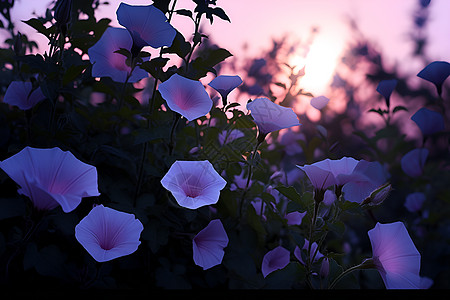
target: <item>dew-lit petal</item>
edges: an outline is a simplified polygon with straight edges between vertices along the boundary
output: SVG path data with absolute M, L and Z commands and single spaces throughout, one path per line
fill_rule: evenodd
M 281 246 L 278 246 L 264 255 L 261 268 L 262 273 L 264 277 L 276 270 L 282 269 L 288 265 L 290 260 L 290 252 L 286 249 Z
M 120 257 L 128 255 L 136 251 L 141 242 L 139 240 L 143 227 L 142 223 L 131 214 L 115 210 L 101 205 L 97 205 L 75 227 L 75 236 L 77 240 L 96 261 L 103 262 L 111 260 Z
M 176 74 L 174 74 L 167 80 L 160 84 L 158 89 L 169 108 L 173 111 L 177 112 L 190 121 L 206 115 L 210 112 L 213 103 L 201 82 L 197 80 L 192 80 Z
M 445 125 L 444 124 L 444 119 L 442 115 L 438 112 L 433 111 L 427 108 L 423 107 L 416 112 L 411 118 L 417 125 L 420 129 L 423 135 L 426 136 L 444 130 Z
M 417 148 L 410 151 L 403 156 L 401 160 L 401 167 L 404 172 L 408 175 L 412 177 L 418 177 L 422 175 L 425 163 L 427 159 L 429 152 L 428 148 Z
M 220 220 L 216 219 L 211 221 L 208 225 L 195 236 L 193 240 L 193 258 L 196 265 L 201 266 L 205 270 L 217 265 L 221 263 L 224 255 L 224 249 L 228 244 L 228 237 L 224 228 Z
M 402 222 L 395 222 L 388 224 L 383 224 L 377 223 L 373 229 L 368 231 L 373 253 L 373 258 L 387 289 L 408 289 L 420 287 L 420 261 L 421 257 Z
M 258 127 L 261 134 L 265 134 L 282 129 L 300 125 L 298 118 L 294 111 L 289 107 L 283 107 L 273 102 L 267 98 L 263 97 L 262 98 L 258 98 L 248 103 L 247 104 L 247 109 L 251 111 L 251 114 L 255 122 Z
M 176 34 L 175 28 L 170 24 L 162 11 L 152 5 L 131 5 L 121 2 L 116 12 L 119 24 L 125 27 L 130 33 L 136 46 L 139 48 L 146 46 L 150 46 L 154 48 L 159 48 L 163 46 L 171 46 Z
M 29 147 L 25 147 L 22 151 L 5 160 L 0 162 L 0 166 L 21 188 L 19 192 L 28 196 L 37 208 L 49 207 L 50 197 L 62 206 L 63 212 L 70 212 L 76 208 L 84 197 L 98 196 L 97 171 L 95 167 L 82 162 L 76 158 L 73 154 L 68 151 L 63 151 L 59 148 L 41 149 Z M 39 203 L 41 201 L 47 204 Z
M 30 109 L 38 103 L 46 98 L 42 91 L 40 87 L 32 91 L 32 83 L 30 82 L 16 81 L 12 81 L 6 90 L 3 102 L 17 107 L 22 110 L 26 110 Z
M 100 38 L 88 51 L 89 58 L 92 64 L 92 77 L 110 77 L 113 81 L 125 83 L 127 78 L 132 68 L 126 64 L 126 58 L 124 55 L 114 52 L 123 48 L 131 51 L 133 41 L 128 31 L 122 28 L 118 28 L 108 27 Z M 148 77 L 148 73 L 137 66 L 132 72 L 128 82 L 133 83 L 142 79 Z M 142 60 L 147 60 L 150 58 L 147 57 Z
M 319 96 L 317 97 L 313 97 L 310 101 L 311 106 L 319 110 L 323 109 L 328 103 L 330 99 L 324 96 Z
M 209 161 L 205 160 L 206 161 L 175 161 L 161 181 L 162 186 L 171 192 L 178 204 L 183 207 L 191 209 L 195 209 L 203 206 L 217 203 L 220 195 L 220 191 L 225 187 L 226 181 L 217 173 L 212 165 Z

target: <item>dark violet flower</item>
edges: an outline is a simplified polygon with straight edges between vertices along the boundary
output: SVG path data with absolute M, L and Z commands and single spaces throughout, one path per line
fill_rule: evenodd
M 303 217 L 308 213 L 306 211 L 302 213 L 298 212 L 299 211 L 295 211 L 287 214 L 286 214 L 285 218 L 287 219 L 287 224 L 290 225 L 301 225 Z
M 102 262 L 109 261 L 116 258 L 128 255 L 136 251 L 141 242 L 139 240 L 143 227 L 142 223 L 131 214 L 115 210 L 101 205 L 97 205 L 75 226 L 75 236 L 77 240 L 97 262 Z
M 206 115 L 210 112 L 213 103 L 201 82 L 197 80 L 192 80 L 176 74 L 174 74 L 167 80 L 161 83 L 158 89 L 162 97 L 166 102 L 169 108 L 173 111 L 177 112 L 190 121 Z
M 388 178 L 388 174 L 383 167 L 379 162 L 369 162 L 364 160 L 360 160 L 356 166 L 351 174 L 345 176 L 348 181 L 343 187 L 342 191 L 344 195 L 344 199 L 348 201 L 360 203 L 364 200 L 371 195 L 371 193 L 380 187 L 385 184 Z
M 396 222 L 388 224 L 383 224 L 377 223 L 375 227 L 368 232 L 373 252 L 373 260 L 376 268 L 379 272 L 387 289 L 413 289 L 420 288 L 421 279 L 419 275 L 420 269 L 420 261 L 421 257 L 402 222 Z
M 88 54 L 92 65 L 92 77 L 109 77 L 114 81 L 123 83 L 127 81 L 133 83 L 142 79 L 148 77 L 148 73 L 138 66 L 136 66 L 132 71 L 131 67 L 126 64 L 126 56 L 114 52 L 122 48 L 131 51 L 133 45 L 133 41 L 129 33 L 126 29 L 118 28 L 108 27 L 95 45 L 88 49 Z M 146 57 L 142 60 L 147 60 L 150 58 Z
M 152 5 L 143 6 L 137 5 L 129 5 L 121 2 L 116 12 L 119 24 L 125 27 L 130 33 L 136 48 L 140 49 L 146 46 L 150 46 L 154 48 L 159 48 L 163 46 L 171 46 L 176 35 L 176 30 L 170 24 L 162 11 Z
M 195 209 L 207 205 L 214 204 L 219 200 L 220 192 L 225 186 L 227 182 L 217 173 L 212 165 L 209 161 L 205 160 L 203 161 L 175 161 L 161 181 L 162 186 L 171 192 L 178 204 L 183 207 L 191 209 Z
M 384 80 L 380 81 L 376 89 L 376 91 L 382 95 L 385 99 L 387 107 L 389 108 L 390 104 L 390 97 L 398 82 L 399 81 L 395 79 L 392 79 L 388 80 Z
M 299 168 L 303 171 L 305 172 L 314 188 L 318 190 L 325 190 L 330 186 L 335 185 L 336 183 L 335 179 L 331 171 L 327 170 L 325 170 L 313 164 L 310 165 L 298 166 L 297 167 Z
M 225 230 L 220 220 L 216 219 L 211 221 L 208 225 L 195 236 L 193 240 L 193 257 L 195 264 L 201 267 L 205 270 L 217 265 L 221 263 L 224 255 L 224 249 L 228 244 L 229 240 Z
M 247 109 L 251 111 L 251 114 L 255 122 L 258 127 L 260 134 L 264 136 L 271 132 L 276 131 L 282 129 L 300 125 L 298 118 L 294 111 L 290 108 L 281 106 L 264 97 L 258 98 L 248 103 L 247 104 Z
M 221 96 L 223 101 L 223 105 L 225 106 L 227 104 L 226 101 L 228 94 L 237 87 L 243 83 L 242 79 L 237 75 L 232 76 L 230 75 L 219 75 L 211 81 L 208 85 L 215 89 Z
M 302 248 L 302 250 L 297 246 L 296 247 L 294 250 L 294 255 L 303 265 L 307 264 L 303 261 L 301 253 L 301 250 L 307 251 L 309 247 L 309 241 L 305 239 L 304 244 Z M 311 245 L 311 249 L 310 256 L 311 260 L 314 256 L 313 262 L 317 261 L 318 260 L 323 257 L 323 254 L 318 251 L 316 252 L 318 245 L 315 241 Z
M 319 96 L 317 97 L 313 97 L 310 101 L 311 106 L 319 110 L 323 109 L 328 103 L 330 99 L 324 96 Z
M 450 74 L 450 63 L 443 61 L 434 61 L 429 64 L 417 74 L 417 76 L 434 84 L 436 86 L 439 96 L 442 92 L 442 86 L 444 82 Z
M 68 151 L 63 151 L 59 148 L 43 149 L 25 147 L 22 151 L 5 160 L 0 163 L 0 168 L 4 170 L 9 176 L 13 180 L 21 187 L 18 192 L 30 198 L 34 205 L 39 210 L 49 210 L 61 205 L 64 212 L 69 212 L 75 209 L 80 203 L 83 197 L 98 196 L 97 171 L 95 167 L 84 163 L 77 159 L 73 154 Z
M 31 82 L 16 81 L 12 81 L 7 89 L 4 97 L 3 102 L 13 106 L 17 106 L 20 110 L 29 110 L 38 103 L 46 98 L 42 91 L 40 87 L 33 90 Z
M 422 175 L 425 163 L 427 159 L 429 152 L 427 148 L 417 148 L 410 151 L 403 156 L 401 160 L 401 167 L 404 172 L 411 177 L 418 177 Z
M 54 11 L 54 19 L 56 20 L 56 24 L 59 26 L 63 26 L 67 24 L 70 20 L 72 5 L 73 0 L 58 0 L 55 4 Z
M 411 193 L 407 195 L 404 205 L 409 212 L 417 212 L 421 210 L 424 202 L 425 202 L 426 198 L 425 194 L 420 192 L 414 192 L 416 193 Z
M 281 246 L 278 246 L 264 255 L 261 268 L 264 278 L 269 274 L 277 270 L 282 269 L 288 265 L 290 260 L 290 252 L 286 249 Z
M 421 131 L 424 136 L 430 135 L 440 131 L 444 130 L 444 120 L 443 115 L 439 113 L 431 110 L 424 107 L 418 110 L 411 118 L 417 125 Z
M 331 172 L 335 180 L 335 184 L 341 186 L 350 181 L 353 177 L 346 176 L 352 174 L 359 161 L 351 157 L 344 157 L 337 160 L 325 159 L 321 161 L 311 164 L 313 165 L 327 171 Z

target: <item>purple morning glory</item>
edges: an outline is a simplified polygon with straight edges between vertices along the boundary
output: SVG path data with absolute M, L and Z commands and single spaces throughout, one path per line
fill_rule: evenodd
M 390 97 L 398 82 L 399 81 L 395 79 L 391 79 L 389 80 L 384 80 L 380 81 L 376 89 L 376 91 L 382 95 L 385 99 L 388 108 L 390 105 Z
M 215 89 L 221 96 L 223 101 L 223 105 L 226 106 L 226 100 L 229 93 L 244 82 L 242 80 L 238 75 L 230 76 L 232 75 L 219 75 L 211 81 L 208 85 Z
M 212 165 L 209 161 L 205 160 L 206 161 L 175 161 L 161 181 L 162 186 L 171 192 L 178 204 L 183 207 L 191 209 L 195 209 L 203 206 L 217 203 L 220 195 L 220 191 L 224 188 L 227 182 L 217 173 Z
M 436 86 L 439 96 L 442 92 L 442 86 L 444 82 L 450 74 L 450 63 L 443 61 L 434 61 L 429 64 L 417 74 L 417 76 L 434 84 Z
M 176 31 L 170 23 L 168 22 L 166 17 L 162 11 L 152 5 L 143 6 L 139 5 L 129 5 L 121 2 L 116 12 L 119 24 L 125 27 L 130 33 L 136 48 L 140 49 L 146 46 L 150 46 L 154 48 L 159 48 L 163 46 L 171 46 L 176 35 Z
M 421 131 L 424 136 L 430 135 L 440 131 L 444 130 L 445 125 L 444 124 L 444 119 L 442 115 L 438 112 L 433 111 L 424 107 L 416 112 L 411 118 L 417 125 Z
M 260 134 L 264 136 L 271 132 L 290 127 L 295 126 L 301 125 L 296 114 L 291 108 L 287 107 L 283 107 L 273 102 L 267 98 L 261 97 L 247 103 L 247 109 L 251 111 L 251 114 L 255 122 L 258 127 Z
M 395 222 L 388 224 L 383 224 L 377 223 L 375 227 L 368 232 L 372 248 L 373 256 L 372 258 L 376 267 L 380 274 L 387 289 L 413 289 L 420 288 L 421 279 L 419 274 L 420 270 L 420 263 L 421 257 L 402 222 Z
M 29 110 L 38 103 L 46 98 L 42 91 L 40 87 L 33 90 L 31 82 L 16 81 L 12 81 L 7 89 L 4 97 L 3 102 L 13 106 L 17 106 L 20 110 Z
M 303 246 L 301 250 L 297 245 L 296 248 L 294 250 L 294 255 L 303 265 L 307 264 L 303 261 L 301 253 L 302 250 L 307 251 L 309 247 L 309 241 L 305 239 Z M 310 256 L 312 259 L 314 255 L 314 258 L 313 262 L 317 261 L 318 260 L 323 257 L 323 254 L 318 251 L 315 253 L 316 252 L 318 245 L 315 241 L 311 245 L 311 249 Z
M 132 71 L 131 67 L 126 64 L 126 57 L 119 53 L 114 52 L 123 48 L 131 52 L 133 44 L 132 38 L 127 30 L 122 28 L 118 28 L 108 27 L 95 45 L 88 49 L 88 54 L 92 65 L 92 77 L 109 77 L 114 81 L 123 83 L 127 81 L 133 83 L 142 79 L 148 77 L 148 73 L 137 66 Z M 146 57 L 142 60 L 147 60 L 150 58 Z
M 411 193 L 407 195 L 404 205 L 409 212 L 416 212 L 420 211 L 426 199 L 426 197 L 424 193 L 418 192 L 414 192 L 416 193 Z
M 217 265 L 221 263 L 224 255 L 224 249 L 228 244 L 229 240 L 225 230 L 219 218 L 210 222 L 210 223 L 193 238 L 193 257 L 195 264 L 201 267 L 205 270 Z
M 427 159 L 429 153 L 428 149 L 424 148 L 417 148 L 410 151 L 403 156 L 401 160 L 401 167 L 404 172 L 408 175 L 412 177 L 418 177 L 422 175 L 424 166 Z
M 261 268 L 263 276 L 265 277 L 272 272 L 277 270 L 282 269 L 288 265 L 290 260 L 290 252 L 286 249 L 281 246 L 278 246 L 264 255 Z
M 140 235 L 143 229 L 143 225 L 134 215 L 109 208 L 102 205 L 97 205 L 75 227 L 75 236 L 77 240 L 97 262 L 102 262 L 109 261 L 116 258 L 128 255 L 135 252 L 140 244 Z
M 161 83 L 158 89 L 162 97 L 166 102 L 169 108 L 173 111 L 177 112 L 190 121 L 206 115 L 210 112 L 213 103 L 203 85 L 200 81 L 186 78 L 177 74 L 174 74 L 167 80 Z
M 39 210 L 50 210 L 60 205 L 64 212 L 69 212 L 75 209 L 80 203 L 83 197 L 99 196 L 97 181 L 97 171 L 95 167 L 82 162 L 76 158 L 73 154 L 68 151 L 63 151 L 59 148 L 41 149 L 29 147 L 25 147 L 22 151 L 5 160 L 0 163 L 0 168 L 4 170 L 20 187 L 18 192 L 30 198 L 34 205 Z

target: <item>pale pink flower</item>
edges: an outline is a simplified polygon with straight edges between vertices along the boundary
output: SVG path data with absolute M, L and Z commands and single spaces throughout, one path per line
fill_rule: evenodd
M 0 168 L 4 170 L 20 187 L 18 192 L 30 198 L 34 205 L 39 210 L 50 210 L 60 205 L 64 212 L 69 212 L 75 209 L 80 203 L 83 197 L 99 196 L 97 181 L 97 171 L 95 167 L 82 162 L 76 158 L 73 154 L 68 151 L 63 151 L 57 147 L 49 149 L 41 149 L 29 147 L 25 147 L 22 151 L 5 160 L 0 163 Z

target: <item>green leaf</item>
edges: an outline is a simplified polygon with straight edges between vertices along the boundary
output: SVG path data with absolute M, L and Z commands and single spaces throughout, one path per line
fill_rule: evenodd
M 290 200 L 296 202 L 296 203 L 300 203 L 301 201 L 301 197 L 300 195 L 293 186 L 285 187 L 287 186 L 277 186 L 275 189 L 279 191 L 282 194 Z
M 62 80 L 62 84 L 65 85 L 71 82 L 77 78 L 89 65 L 87 64 L 83 65 L 71 65 L 66 71 L 63 76 Z
M 216 7 L 212 9 L 212 14 L 215 15 L 224 20 L 231 22 L 231 21 L 223 9 L 219 7 Z
M 192 15 L 192 11 L 185 9 L 178 9 L 180 10 L 176 10 L 175 12 L 180 15 L 186 16 L 192 19 L 193 19 Z
M 52 27 L 48 28 L 45 27 L 40 20 L 36 18 L 33 18 L 26 21 L 21 21 L 23 22 L 30 26 L 45 36 L 50 40 L 50 36 L 54 31 Z
M 191 47 L 190 43 L 186 41 L 183 35 L 182 35 L 178 30 L 171 46 L 166 48 L 162 48 L 162 49 L 161 53 L 172 53 L 177 55 L 181 58 L 184 59 L 189 53 L 191 49 Z
M 208 72 L 212 72 L 213 74 L 217 75 L 214 67 L 221 62 L 233 55 L 227 50 L 222 48 L 213 49 L 208 51 L 206 55 L 196 58 L 190 65 L 193 67 L 189 69 L 188 77 L 195 80 L 199 80 L 201 78 L 206 76 Z
M 142 63 L 139 67 L 144 70 L 151 74 L 154 78 L 159 79 L 161 79 L 161 74 L 159 73 L 162 68 L 166 65 L 169 60 L 169 58 L 157 57 L 155 58 L 150 60 Z

